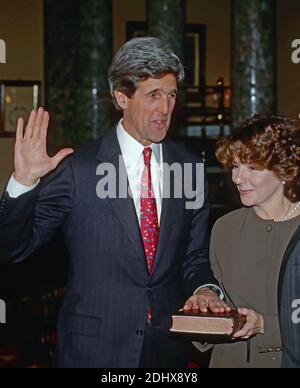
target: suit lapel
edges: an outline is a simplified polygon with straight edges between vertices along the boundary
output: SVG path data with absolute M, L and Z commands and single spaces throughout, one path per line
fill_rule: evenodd
M 164 168 L 163 172 L 164 176 L 163 185 L 163 192 L 164 192 L 162 204 L 162 210 L 158 244 L 156 254 L 153 265 L 153 269 L 151 275 L 152 276 L 157 268 L 159 263 L 162 258 L 167 245 L 174 226 L 177 220 L 181 219 L 182 205 L 182 199 L 178 198 L 174 198 L 174 179 L 170 179 L 170 188 L 167 188 L 168 180 L 166 176 L 168 173 L 165 167 L 165 164 L 169 166 L 180 161 L 178 159 L 178 154 L 171 148 L 167 141 L 163 143 L 163 158 Z M 166 192 L 170 192 L 170 195 L 166 197 Z M 173 174 L 170 175 L 173 177 Z
M 119 198 L 118 193 L 117 194 L 117 198 L 109 198 L 109 201 L 112 207 L 120 221 L 126 234 L 127 234 L 129 240 L 137 255 L 141 261 L 145 270 L 147 271 L 147 264 L 138 221 L 134 204 L 133 199 L 127 195 L 126 198 Z M 117 188 L 119 188 L 119 179 L 120 173 L 125 175 L 126 182 L 128 182 L 125 165 L 121 152 L 115 129 L 103 137 L 103 139 L 96 158 L 101 162 L 110 163 L 114 165 L 117 173 Z M 121 156 L 121 170 L 119 165 L 120 161 Z M 128 183 L 126 185 L 128 188 Z

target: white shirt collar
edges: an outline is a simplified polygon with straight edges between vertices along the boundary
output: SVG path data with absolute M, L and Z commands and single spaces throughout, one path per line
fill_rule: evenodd
M 121 119 L 117 126 L 117 136 L 123 157 L 124 157 L 127 167 L 132 167 L 136 166 L 144 150 L 144 146 L 132 137 L 124 128 L 122 124 L 122 120 Z M 161 144 L 152 143 L 150 146 L 153 152 L 153 155 L 157 164 L 160 165 L 161 161 Z

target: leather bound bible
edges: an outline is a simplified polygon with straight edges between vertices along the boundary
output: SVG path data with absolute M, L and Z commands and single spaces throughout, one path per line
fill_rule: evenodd
M 232 340 L 233 335 L 241 329 L 242 329 L 246 322 L 246 317 L 235 311 L 217 314 L 213 313 L 203 313 L 198 310 L 193 310 L 189 311 L 180 311 L 172 316 L 172 324 L 170 332 L 180 334 L 188 337 L 192 340 L 198 341 L 217 342 L 215 343 L 223 342 L 227 342 Z

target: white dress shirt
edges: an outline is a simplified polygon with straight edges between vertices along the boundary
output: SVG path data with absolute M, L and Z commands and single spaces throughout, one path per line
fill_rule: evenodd
M 130 135 L 128 133 L 124 128 L 121 120 L 117 127 L 117 136 L 126 168 L 129 183 L 138 219 L 140 222 L 140 209 L 141 181 L 142 175 L 144 168 L 144 158 L 143 154 L 144 146 L 142 145 Z M 149 146 L 152 150 L 151 161 L 151 174 L 152 184 L 156 200 L 157 207 L 158 221 L 160 225 L 162 205 L 163 181 L 163 161 L 162 144 L 153 144 Z
M 15 179 L 13 175 L 12 175 L 7 186 L 7 192 L 10 198 L 17 198 L 22 195 L 32 190 L 39 184 L 40 180 L 35 184 L 31 186 L 25 186 L 20 183 Z

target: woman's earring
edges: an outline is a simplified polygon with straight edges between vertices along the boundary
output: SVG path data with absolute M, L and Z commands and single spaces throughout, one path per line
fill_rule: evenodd
M 282 185 L 286 185 L 286 181 L 282 181 Z

